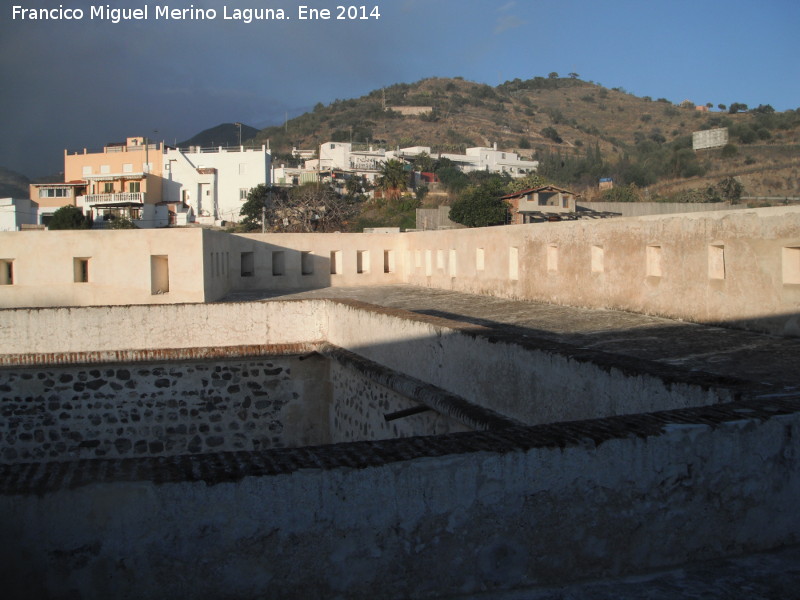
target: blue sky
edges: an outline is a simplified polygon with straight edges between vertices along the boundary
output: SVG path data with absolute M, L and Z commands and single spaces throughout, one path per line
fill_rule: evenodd
M 110 7 L 148 8 L 148 20 L 115 23 L 89 19 L 89 6 L 105 4 L 79 0 L 6 0 L 0 12 L 0 130 L 5 138 L 0 148 L 0 165 L 36 177 L 63 169 L 63 149 L 97 148 L 130 135 L 145 135 L 173 143 L 219 123 L 239 121 L 262 128 L 309 110 L 316 103 L 361 96 L 379 87 L 433 76 L 455 77 L 496 85 L 502 81 L 576 72 L 585 80 L 673 102 L 770 104 L 778 110 L 800 108 L 800 44 L 796 38 L 800 20 L 800 3 L 795 0 L 660 1 L 638 0 L 383 0 L 364 3 L 370 10 L 377 5 L 381 18 L 356 21 L 299 21 L 298 5 L 331 9 L 335 18 L 337 2 L 315 0 L 195 0 L 178 3 L 125 0 L 105 0 Z M 28 8 L 56 7 L 84 9 L 83 20 L 12 20 L 12 5 Z M 283 8 L 289 20 L 245 23 L 223 19 L 225 6 L 230 14 L 237 8 Z M 216 20 L 155 20 L 156 6 L 217 10 Z

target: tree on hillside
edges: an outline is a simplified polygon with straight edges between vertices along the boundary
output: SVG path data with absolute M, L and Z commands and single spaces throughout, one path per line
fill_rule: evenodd
M 496 225 L 505 223 L 508 209 L 506 202 L 501 199 L 507 192 L 506 181 L 499 177 L 493 177 L 478 185 L 467 188 L 458 200 L 452 204 L 450 212 L 450 219 L 458 223 L 471 227 L 480 227 Z
M 574 72 L 572 72 L 568 74 L 569 78 L 573 79 L 577 79 L 579 78 L 579 74 Z
M 524 190 L 537 188 L 547 185 L 545 178 L 538 174 L 534 173 L 535 174 L 529 174 L 524 177 L 512 180 L 507 186 L 507 193 L 515 193 Z
M 559 74 L 556 72 L 551 72 L 548 74 L 548 78 L 551 79 L 555 79 L 559 78 Z
M 747 112 L 748 108 L 747 104 L 739 103 L 732 103 L 728 110 L 729 114 L 734 114 L 740 112 Z
M 91 220 L 86 218 L 81 210 L 74 206 L 68 205 L 60 208 L 55 211 L 48 225 L 48 230 L 64 230 L 89 229 L 92 225 Z

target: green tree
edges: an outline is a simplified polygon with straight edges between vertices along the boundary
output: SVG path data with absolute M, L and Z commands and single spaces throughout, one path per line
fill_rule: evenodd
M 747 104 L 739 103 L 733 103 L 729 106 L 728 113 L 733 114 L 740 112 L 747 112 L 748 108 Z
M 64 230 L 89 229 L 92 225 L 91 220 L 86 218 L 81 210 L 74 206 L 68 205 L 60 208 L 55 211 L 48 225 L 48 230 Z
M 507 193 L 505 181 L 499 177 L 493 177 L 478 185 L 467 188 L 459 199 L 451 205 L 450 219 L 458 223 L 471 227 L 481 227 L 501 224 L 505 223 L 508 206 L 501 198 Z
M 254 230 L 262 227 L 265 211 L 271 208 L 271 201 L 274 189 L 264 184 L 259 184 L 248 192 L 247 198 L 240 210 L 240 216 L 244 217 L 240 222 L 242 226 L 249 230 Z
M 136 229 L 138 228 L 134 222 L 127 217 L 123 216 L 120 216 L 108 222 L 106 226 L 107 229 L 113 229 L 117 230 L 126 229 Z
M 559 74 L 556 72 L 551 72 L 548 74 L 548 78 L 551 79 L 557 79 L 559 78 Z
M 545 178 L 538 174 L 529 174 L 524 177 L 512 180 L 507 186 L 507 193 L 516 193 L 524 190 L 537 188 L 547 185 Z
M 384 191 L 389 198 L 397 198 L 404 192 L 407 186 L 408 176 L 401 161 L 394 159 L 390 159 L 382 164 L 380 170 L 380 174 L 376 182 L 378 187 Z

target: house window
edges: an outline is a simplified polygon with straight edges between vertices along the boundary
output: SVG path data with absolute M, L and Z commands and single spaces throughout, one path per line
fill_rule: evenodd
M 63 198 L 69 196 L 69 188 L 39 188 L 39 198 Z
M 662 277 L 662 247 L 659 245 L 649 245 L 646 249 L 646 275 L 649 277 Z
M 283 251 L 273 251 L 272 254 L 272 272 L 273 276 L 283 276 L 285 272 L 285 255 Z
M 240 260 L 241 260 L 241 277 L 254 277 L 254 252 L 242 252 Z
M 79 283 L 89 283 L 89 258 L 77 257 L 73 259 L 74 282 Z
M 140 193 L 141 189 L 141 182 L 129 182 L 129 192 L 132 193 Z
M 83 166 L 82 169 L 82 174 L 85 176 L 91 175 L 92 173 L 92 167 L 90 166 Z
M 111 172 L 110 165 L 101 165 L 100 169 L 100 173 L 103 174 L 110 174 Z
M 334 275 L 342 273 L 342 251 L 330 251 L 330 274 Z
M 725 268 L 724 245 L 710 245 L 708 248 L 708 275 L 710 279 L 725 279 Z
M 602 246 L 594 245 L 591 248 L 591 271 L 594 273 L 600 273 L 604 272 L 604 249 Z
M 314 274 L 313 261 L 313 254 L 309 251 L 301 251 L 301 274 L 304 276 L 308 276 Z
M 392 273 L 396 271 L 395 262 L 395 255 L 393 250 L 384 250 L 384 273 Z
M 784 247 L 782 250 L 782 278 L 784 284 L 800 284 L 800 247 Z
M 13 260 L 9 259 L 0 259 L 0 285 L 13 285 L 14 281 L 13 274 Z
M 370 272 L 370 252 L 367 250 L 358 250 L 357 253 L 357 273 L 361 274 Z
M 108 183 L 104 183 L 104 192 L 102 193 L 111 194 L 109 193 L 114 193 L 114 184 L 111 182 L 106 182 Z
M 519 249 L 515 246 L 511 246 L 508 250 L 508 278 L 515 282 L 519 277 Z
M 240 201 L 246 201 L 247 199 L 249 190 L 246 188 L 240 188 L 239 193 L 239 197 Z
M 558 269 L 558 246 L 556 245 L 552 244 L 547 246 L 547 254 L 546 259 L 547 267 L 547 271 L 552 272 L 556 272 Z
M 247 173 L 247 164 L 245 163 L 239 163 L 239 174 L 242 175 Z
M 151 255 L 151 294 L 154 295 L 169 293 L 169 274 L 168 257 L 165 255 Z
M 123 173 L 132 173 L 133 171 L 133 164 L 131 163 L 126 163 L 124 164 L 123 165 Z

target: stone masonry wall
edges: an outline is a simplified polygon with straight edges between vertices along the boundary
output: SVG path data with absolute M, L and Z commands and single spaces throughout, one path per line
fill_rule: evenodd
M 470 431 L 471 429 L 446 416 L 432 410 L 387 422 L 383 415 L 420 406 L 418 402 L 409 399 L 403 395 L 373 381 L 334 361 L 330 364 L 330 373 L 333 401 L 331 406 L 330 419 L 331 443 L 362 440 L 378 440 L 421 435 L 434 435 L 462 431 Z
M 315 355 L 304 360 L 297 357 L 284 357 L 196 362 L 126 364 L 10 369 L 0 369 L 0 460 L 7 463 L 107 457 L 112 458 L 177 455 L 242 450 L 248 451 L 323 443 L 328 442 L 327 411 L 329 392 L 327 382 L 327 360 Z

